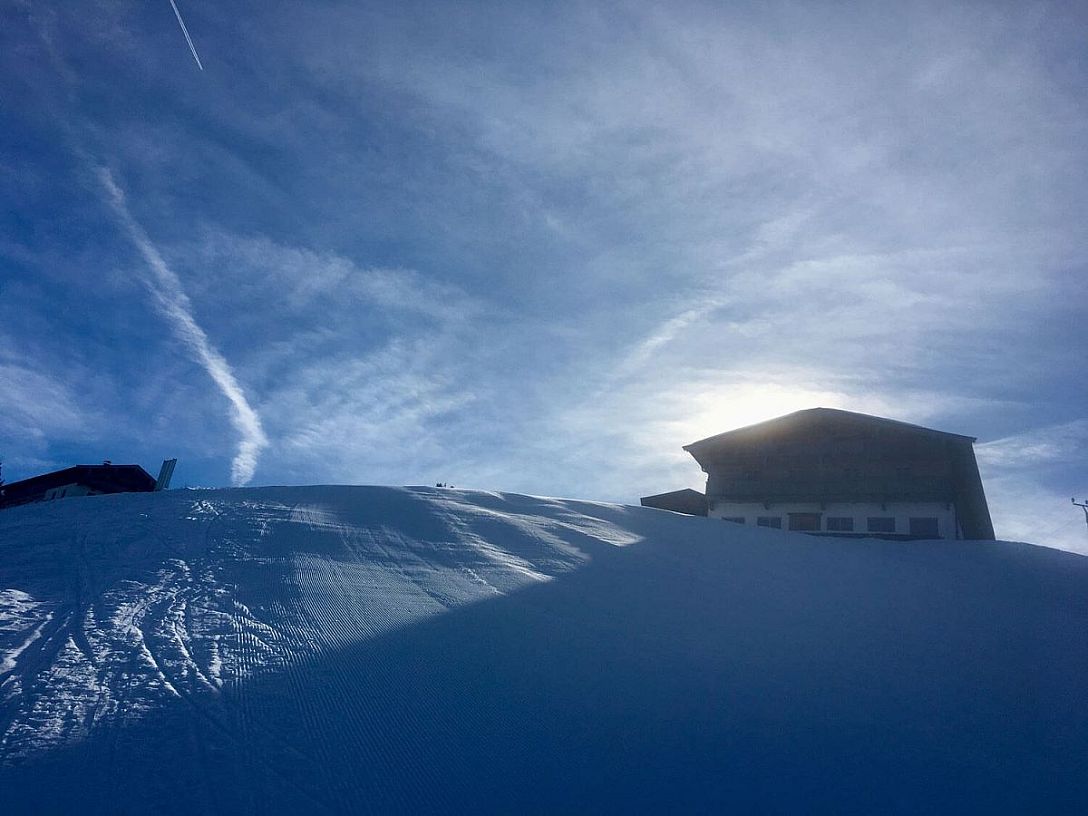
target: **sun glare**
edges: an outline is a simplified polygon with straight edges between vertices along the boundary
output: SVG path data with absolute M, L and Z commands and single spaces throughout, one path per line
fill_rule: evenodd
M 827 391 L 775 384 L 733 383 L 701 391 L 691 399 L 688 417 L 682 424 L 689 442 L 808 408 L 821 407 L 880 413 L 885 406 L 870 398 L 857 399 L 841 392 Z

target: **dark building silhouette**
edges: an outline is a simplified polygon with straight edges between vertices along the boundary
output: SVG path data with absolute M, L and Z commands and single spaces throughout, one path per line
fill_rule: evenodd
M 79 465 L 0 486 L 0 509 L 35 502 L 48 501 L 66 497 L 131 492 L 151 492 L 159 483 L 162 490 L 168 485 L 169 475 L 158 481 L 137 464 L 117 465 L 105 463 L 100 465 Z M 168 470 L 164 462 L 164 474 Z
M 683 489 L 646 497 L 642 497 L 640 501 L 642 506 L 656 508 L 696 516 L 708 516 L 708 510 L 706 496 L 698 491 L 691 489 Z
M 818 533 L 906 538 L 954 538 L 993 540 L 994 532 L 973 449 L 974 438 L 887 419 L 835 409 L 812 408 L 694 442 L 685 446 L 707 474 L 708 515 L 746 524 Z
M 689 492 L 705 501 L 703 514 L 737 523 L 828 535 L 893 538 L 993 540 L 994 532 L 973 449 L 974 438 L 878 417 L 835 409 L 813 408 L 710 437 L 685 446 L 707 475 L 706 494 L 681 490 L 644 498 L 642 504 L 683 512 L 697 504 Z

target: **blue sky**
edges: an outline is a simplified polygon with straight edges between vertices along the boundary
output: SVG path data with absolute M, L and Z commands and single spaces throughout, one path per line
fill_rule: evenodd
M 48 4 L 6 0 L 0 40 L 0 347 L 0 452 L 8 480 L 77 461 L 138 461 L 153 470 L 164 456 L 180 457 L 174 484 L 429 483 L 630 502 L 647 493 L 702 484 L 702 473 L 679 446 L 726 429 L 817 404 L 873 413 L 979 437 L 978 452 L 999 535 L 1088 550 L 1088 535 L 1068 496 L 1088 493 L 1088 384 L 1085 376 L 1088 171 L 1088 15 L 1079 3 L 380 3 L 178 2 L 205 69 L 195 64 L 168 0 L 110 0 Z

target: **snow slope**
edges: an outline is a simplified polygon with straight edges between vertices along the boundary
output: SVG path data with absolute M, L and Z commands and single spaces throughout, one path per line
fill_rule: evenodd
M 1088 802 L 1088 558 L 1006 542 L 891 542 L 814 538 L 631 507 L 430 488 L 295 487 L 172 492 L 72 499 L 0 512 L 0 809 L 5 813 L 661 812 L 1085 812 Z

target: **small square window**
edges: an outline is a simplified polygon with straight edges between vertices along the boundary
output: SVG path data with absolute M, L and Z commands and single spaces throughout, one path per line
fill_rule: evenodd
M 826 520 L 826 527 L 827 531 L 838 532 L 854 532 L 854 521 L 853 517 L 828 517 Z
M 895 521 L 895 517 L 868 517 L 867 522 L 867 528 L 868 532 L 890 533 L 894 533 L 896 529 Z
M 938 519 L 933 517 L 913 517 L 909 519 L 909 525 L 910 535 L 915 536 L 929 538 L 939 538 L 939 528 Z
M 782 525 L 782 518 L 779 516 L 769 517 L 771 516 L 765 516 L 761 517 L 757 517 L 757 526 L 770 528 L 781 529 Z
M 723 521 L 725 521 L 740 524 L 745 524 L 745 517 L 723 517 Z

